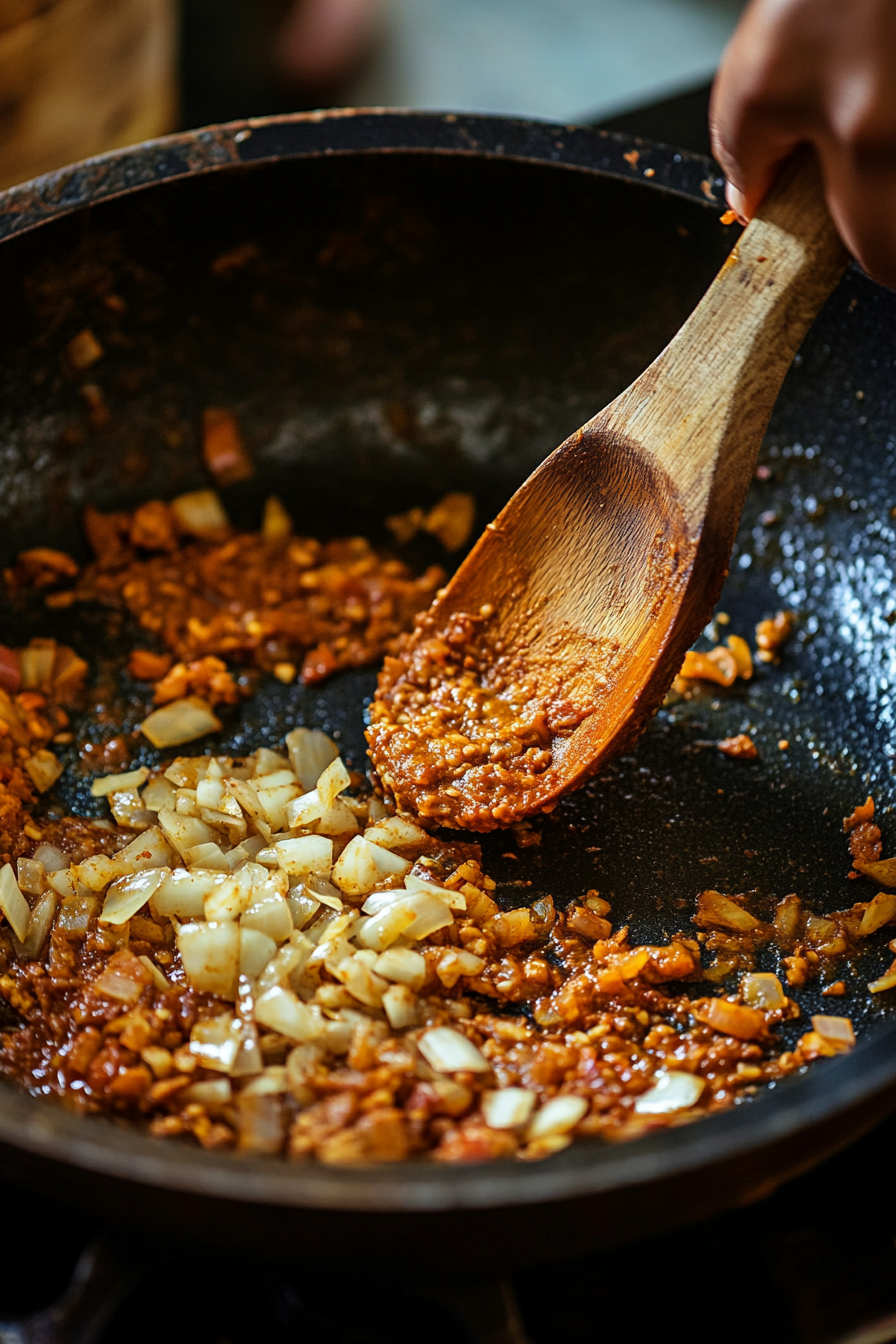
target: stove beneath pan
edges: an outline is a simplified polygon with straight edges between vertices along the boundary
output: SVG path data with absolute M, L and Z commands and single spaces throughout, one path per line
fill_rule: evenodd
M 896 1210 L 889 1195 L 896 1127 L 893 1117 L 845 1152 L 756 1204 L 636 1245 L 525 1272 L 505 1282 L 472 1276 L 459 1246 L 457 1275 L 428 1282 L 397 1265 L 391 1279 L 346 1262 L 335 1245 L 331 1265 L 305 1264 L 272 1255 L 269 1262 L 223 1253 L 171 1240 L 143 1241 L 8 1186 L 0 1191 L 5 1214 L 0 1265 L 0 1344 L 325 1344 L 543 1344 L 677 1344 L 703 1337 L 732 1344 L 879 1344 L 896 1339 Z

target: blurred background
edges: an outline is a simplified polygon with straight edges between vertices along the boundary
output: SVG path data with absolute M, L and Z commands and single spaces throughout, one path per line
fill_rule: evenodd
M 8 186 L 71 161 L 172 130 L 240 117 L 334 105 L 377 105 L 496 112 L 554 120 L 609 124 L 704 150 L 706 88 L 745 0 L 0 0 L 0 186 Z

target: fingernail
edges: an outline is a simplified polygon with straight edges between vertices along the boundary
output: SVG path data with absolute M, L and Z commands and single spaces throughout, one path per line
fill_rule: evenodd
M 748 218 L 745 212 L 745 197 L 737 188 L 730 183 L 726 184 L 726 197 L 729 207 L 733 210 L 739 221 L 742 225 L 748 224 Z

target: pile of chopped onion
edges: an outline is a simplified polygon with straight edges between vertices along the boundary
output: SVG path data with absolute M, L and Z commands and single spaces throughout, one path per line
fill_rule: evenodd
M 22 953 L 37 957 L 55 921 L 72 935 L 85 934 L 93 918 L 116 936 L 119 946 L 91 987 L 104 996 L 132 1006 L 146 988 L 173 989 L 162 964 L 127 952 L 130 921 L 142 914 L 172 926 L 184 973 L 193 989 L 217 997 L 220 1009 L 194 1025 L 189 1048 L 203 1067 L 221 1075 L 221 1080 L 198 1079 L 189 1097 L 212 1104 L 236 1098 L 243 1145 L 265 1152 L 280 1147 L 274 1117 L 288 1083 L 282 1066 L 264 1066 L 260 1037 L 269 1032 L 322 1056 L 344 1056 L 360 1021 L 401 1033 L 433 1075 L 476 1074 L 484 1079 L 483 1119 L 493 1129 L 516 1129 L 531 1148 L 544 1153 L 564 1147 L 588 1106 L 580 1096 L 554 1096 L 539 1109 L 534 1091 L 496 1085 L 489 1061 L 459 1022 L 435 1026 L 418 993 L 434 974 L 447 990 L 483 973 L 484 958 L 450 942 L 426 942 L 468 909 L 464 892 L 441 885 L 424 857 L 429 838 L 417 824 L 390 814 L 378 798 L 357 798 L 336 744 L 321 732 L 298 728 L 286 736 L 286 755 L 263 747 L 240 763 L 225 757 L 178 757 L 163 773 L 144 768 L 93 780 L 93 796 L 108 798 L 114 817 L 139 833 L 116 855 L 98 854 L 70 867 L 63 853 L 48 844 L 0 872 L 0 904 Z

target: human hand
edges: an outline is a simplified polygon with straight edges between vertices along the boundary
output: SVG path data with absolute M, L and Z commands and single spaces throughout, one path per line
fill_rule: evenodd
M 801 144 L 812 143 L 821 160 L 828 208 L 845 244 L 872 278 L 896 287 L 896 0 L 752 0 L 725 52 L 713 90 L 710 118 L 714 152 L 728 179 L 727 197 L 730 206 L 744 221 L 751 217 L 786 159 Z

